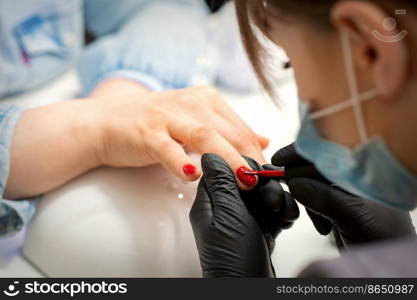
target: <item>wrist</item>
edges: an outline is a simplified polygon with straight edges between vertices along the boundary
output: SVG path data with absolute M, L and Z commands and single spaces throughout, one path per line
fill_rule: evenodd
M 81 100 L 76 100 L 78 108 L 77 107 L 76 120 L 73 122 L 74 126 L 74 135 L 79 145 L 83 145 L 87 165 L 89 169 L 97 168 L 103 165 L 100 159 L 100 155 L 99 155 L 102 143 L 103 130 L 100 119 L 100 102 L 95 101 L 92 99 L 83 99 Z
M 98 133 L 94 125 L 94 114 L 88 101 L 78 100 L 73 100 L 27 110 L 23 113 L 16 126 L 13 135 L 10 158 L 10 169 L 5 191 L 5 197 L 12 199 L 23 199 L 43 194 L 100 165 L 96 155 L 95 146 Z
M 106 80 L 102 82 L 94 89 L 90 95 L 91 98 L 100 99 L 112 98 L 131 93 L 141 94 L 150 92 L 150 90 L 144 86 L 132 80 L 124 79 L 112 78 Z

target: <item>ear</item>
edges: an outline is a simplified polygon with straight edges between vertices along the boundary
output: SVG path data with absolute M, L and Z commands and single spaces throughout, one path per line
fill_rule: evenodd
M 338 1 L 332 9 L 332 20 L 335 26 L 340 30 L 345 30 L 349 35 L 353 44 L 360 47 L 359 57 L 354 57 L 360 65 L 361 69 L 369 69 L 372 78 L 376 87 L 383 98 L 395 98 L 405 85 L 409 72 L 410 60 L 407 43 L 407 31 L 399 27 L 395 19 L 391 17 L 380 7 L 377 4 L 365 1 L 352 1 Z

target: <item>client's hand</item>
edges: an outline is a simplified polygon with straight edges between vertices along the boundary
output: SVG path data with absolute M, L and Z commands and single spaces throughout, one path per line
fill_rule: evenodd
M 242 166 L 249 167 L 241 155 L 247 155 L 253 157 L 259 161 L 263 161 L 262 150 L 269 143 L 266 139 L 255 134 L 232 110 L 224 101 L 222 97 L 213 87 L 200 87 L 174 91 L 149 93 L 142 87 L 133 82 L 118 80 L 112 80 L 101 85 L 93 92 L 92 97 L 105 100 L 100 104 L 94 103 L 96 120 L 99 125 L 101 137 L 97 146 L 97 154 L 102 164 L 113 166 L 137 167 L 156 163 L 160 163 L 174 174 L 186 180 L 197 180 L 200 176 L 200 171 L 194 167 L 183 146 L 198 153 L 215 153 L 223 157 L 235 171 Z M 246 189 L 251 188 L 240 181 L 240 189 Z
M 59 186 L 87 171 L 100 166 L 137 167 L 160 163 L 171 172 L 185 180 L 197 180 L 202 172 L 193 164 L 184 147 L 201 154 L 209 152 L 223 156 L 234 170 L 248 165 L 240 154 L 248 155 L 262 162 L 262 149 L 267 146 L 268 140 L 256 135 L 231 109 L 216 90 L 210 87 L 201 87 L 172 91 L 151 93 L 136 83 L 125 80 L 110 80 L 101 84 L 93 93 L 90 98 L 58 103 L 25 111 L 20 118 L 13 135 L 10 172 L 4 195 L 9 199 L 20 199 L 42 194 Z M 240 183 L 241 190 L 253 188 Z M 254 185 L 257 181 L 251 181 L 249 185 Z

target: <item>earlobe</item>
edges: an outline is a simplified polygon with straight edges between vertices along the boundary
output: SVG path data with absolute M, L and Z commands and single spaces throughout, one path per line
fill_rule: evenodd
M 369 77 L 372 78 L 373 84 L 370 88 L 376 87 L 382 97 L 389 99 L 394 99 L 402 90 L 406 82 L 409 71 L 409 56 L 405 31 L 397 24 L 395 19 L 388 14 L 380 7 L 374 3 L 362 1 L 340 1 L 333 7 L 332 14 L 332 19 L 333 23 L 337 29 L 347 31 L 351 39 L 352 43 L 356 43 L 362 49 L 355 54 L 357 63 L 365 70 L 369 70 Z

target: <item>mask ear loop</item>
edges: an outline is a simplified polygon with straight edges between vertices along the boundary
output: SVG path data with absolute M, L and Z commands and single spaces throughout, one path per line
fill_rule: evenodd
M 332 106 L 321 110 L 316 112 L 311 113 L 310 117 L 309 118 L 313 120 L 315 120 L 334 114 L 352 107 L 352 103 L 353 101 L 354 100 L 350 99 L 346 101 Z M 359 96 L 359 102 L 365 102 L 371 100 L 377 96 L 379 91 L 375 90 L 371 90 L 366 92 Z
M 348 79 L 349 89 L 351 93 L 351 99 L 357 127 L 361 143 L 361 144 L 365 144 L 368 140 L 368 136 L 365 123 L 364 121 L 360 98 L 357 83 L 356 73 L 354 68 L 351 45 L 348 34 L 345 30 L 341 30 L 341 38 L 343 54 L 345 62 L 346 71 Z

